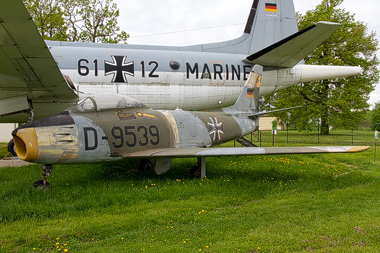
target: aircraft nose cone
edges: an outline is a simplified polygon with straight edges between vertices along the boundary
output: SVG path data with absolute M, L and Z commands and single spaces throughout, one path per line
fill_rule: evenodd
M 37 136 L 34 128 L 16 128 L 12 133 L 13 138 L 15 146 L 16 152 L 19 158 L 25 161 L 32 162 L 33 162 L 37 159 L 38 151 Z

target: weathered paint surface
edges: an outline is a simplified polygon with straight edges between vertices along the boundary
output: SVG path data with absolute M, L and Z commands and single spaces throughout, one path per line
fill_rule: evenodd
M 84 163 L 104 161 L 124 158 L 133 153 L 148 150 L 158 150 L 170 148 L 203 148 L 222 143 L 243 136 L 256 129 L 255 121 L 234 117 L 222 110 L 211 112 L 189 112 L 179 109 L 171 111 L 156 111 L 144 106 L 138 107 L 100 110 L 81 111 L 75 108 L 69 111 L 69 115 L 73 120 L 74 124 L 51 126 L 49 121 L 41 122 L 35 120 L 29 129 L 28 123 L 13 133 L 18 138 L 31 143 L 25 136 L 24 132 L 35 132 L 35 142 L 33 155 L 25 156 L 23 160 L 48 164 L 71 163 Z M 29 154 L 31 149 L 27 147 L 25 153 Z

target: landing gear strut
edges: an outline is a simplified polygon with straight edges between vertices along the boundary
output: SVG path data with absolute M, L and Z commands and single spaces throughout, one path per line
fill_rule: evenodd
M 51 188 L 50 187 L 50 183 L 46 181 L 46 177 L 50 176 L 50 173 L 51 175 L 53 169 L 52 165 L 46 164 L 48 165 L 43 165 L 39 167 L 42 169 L 42 177 L 41 175 L 42 180 L 39 180 L 33 183 L 31 187 L 36 188 L 34 189 L 39 189 L 43 190 Z
M 189 173 L 189 177 L 193 179 L 199 178 L 203 178 L 202 179 L 206 177 L 206 170 L 205 157 L 198 157 L 198 161 L 196 166 L 193 166 Z

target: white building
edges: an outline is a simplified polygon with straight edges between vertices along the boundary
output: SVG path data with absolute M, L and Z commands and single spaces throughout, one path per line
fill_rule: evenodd
M 9 123 L 7 124 L 0 124 L 0 142 L 7 143 L 12 139 L 12 137 L 11 132 L 19 125 L 16 123 Z

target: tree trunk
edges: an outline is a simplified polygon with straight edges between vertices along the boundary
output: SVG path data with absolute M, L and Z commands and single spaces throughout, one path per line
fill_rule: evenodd
M 328 99 L 329 89 L 329 81 L 327 80 L 323 80 L 322 83 L 321 97 L 322 101 L 323 109 L 322 107 L 321 124 L 321 135 L 329 135 L 329 127 L 328 123 L 329 115 L 329 109 L 327 105 L 328 103 L 329 97 Z
M 320 131 L 321 135 L 329 135 L 329 125 L 328 125 L 326 120 L 323 118 L 322 117 L 321 127 Z

